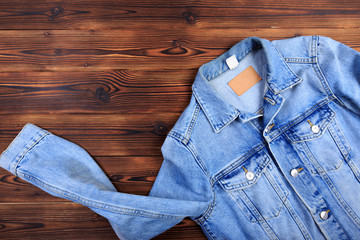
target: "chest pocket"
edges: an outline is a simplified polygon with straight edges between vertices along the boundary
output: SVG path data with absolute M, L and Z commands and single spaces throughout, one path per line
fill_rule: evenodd
M 335 112 L 326 104 L 317 109 L 287 130 L 285 134 L 294 145 L 302 157 L 304 163 L 313 174 L 336 170 L 340 168 L 344 161 L 348 156 L 350 150 L 350 146 L 347 141 L 335 119 Z
M 229 172 L 219 179 L 220 184 L 226 192 L 228 192 L 234 200 L 235 206 L 240 208 L 244 214 L 248 217 L 250 221 L 255 222 L 267 220 L 279 216 L 280 213 L 284 205 L 282 202 L 286 200 L 288 193 L 279 176 L 276 172 L 277 170 L 274 166 L 269 156 L 262 151 L 260 151 L 255 153 L 250 157 L 236 164 L 236 166 Z

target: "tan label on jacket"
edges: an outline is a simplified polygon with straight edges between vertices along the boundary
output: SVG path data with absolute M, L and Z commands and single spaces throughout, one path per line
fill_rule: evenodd
M 252 66 L 249 66 L 243 71 L 230 81 L 229 80 L 228 84 L 235 93 L 239 96 L 241 95 L 261 80 L 261 78 L 259 74 L 254 70 Z

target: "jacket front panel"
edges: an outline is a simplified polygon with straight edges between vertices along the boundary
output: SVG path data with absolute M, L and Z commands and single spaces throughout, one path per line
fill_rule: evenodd
M 317 36 L 295 38 L 297 49 L 287 56 L 289 40 L 268 42 L 254 37 L 243 41 L 241 46 L 235 46 L 226 53 L 201 67 L 193 86 L 193 93 L 188 116 L 193 124 L 184 141 L 191 147 L 203 164 L 214 192 L 213 201 L 204 214 L 195 220 L 201 225 L 209 238 L 216 239 L 236 239 L 240 236 L 247 238 L 295 238 L 316 239 L 329 238 L 346 239 L 353 238 L 359 234 L 360 196 L 359 159 L 353 149 L 360 138 L 359 131 L 355 131 L 359 121 L 359 116 L 344 106 L 343 102 L 335 95 L 320 69 L 319 54 L 326 54 L 327 49 L 319 50 L 323 43 Z M 232 92 L 224 90 L 232 77 L 251 64 L 256 68 L 264 83 L 252 92 L 253 96 L 239 97 L 239 102 L 234 102 L 234 98 L 226 95 Z M 226 68 L 224 59 L 238 53 L 240 71 Z M 179 120 L 170 133 L 181 135 L 177 128 L 182 124 Z M 255 101 L 260 95 L 263 94 L 261 103 Z M 247 108 L 252 104 L 258 104 L 255 108 Z M 242 51 L 236 51 L 243 47 Z

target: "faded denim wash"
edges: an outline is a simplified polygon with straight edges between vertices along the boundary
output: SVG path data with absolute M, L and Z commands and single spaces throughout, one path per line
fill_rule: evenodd
M 118 192 L 90 155 L 81 147 L 32 124 L 28 123 L 1 156 L 0 163 L 3 168 L 55 196 L 71 200 L 86 206 L 107 218 L 120 239 L 149 239 L 169 229 L 186 217 L 190 217 L 200 225 L 208 239 L 360 239 L 360 116 L 360 53 L 346 45 L 324 36 L 302 36 L 272 41 L 255 37 L 249 37 L 237 43 L 226 52 L 200 67 L 192 87 L 193 92 L 188 105 L 166 137 L 162 146 L 163 162 L 157 177 L 148 196 L 135 195 Z M 239 97 L 226 84 L 248 66 L 252 66 L 263 79 Z M 230 69 L 225 61 L 234 54 L 239 63 L 237 67 Z

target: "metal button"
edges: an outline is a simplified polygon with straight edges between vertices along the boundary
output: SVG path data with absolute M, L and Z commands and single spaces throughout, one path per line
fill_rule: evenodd
M 320 214 L 320 218 L 324 220 L 327 219 L 328 219 L 328 212 L 331 210 L 326 210 L 328 211 L 322 211 Z
M 292 169 L 290 173 L 292 177 L 297 177 L 299 172 L 298 171 L 297 169 Z
M 250 180 L 254 179 L 254 173 L 250 171 L 248 171 L 245 176 L 246 176 L 247 179 Z
M 321 130 L 320 129 L 318 125 L 313 125 L 312 124 L 311 129 L 313 133 L 317 133 Z

